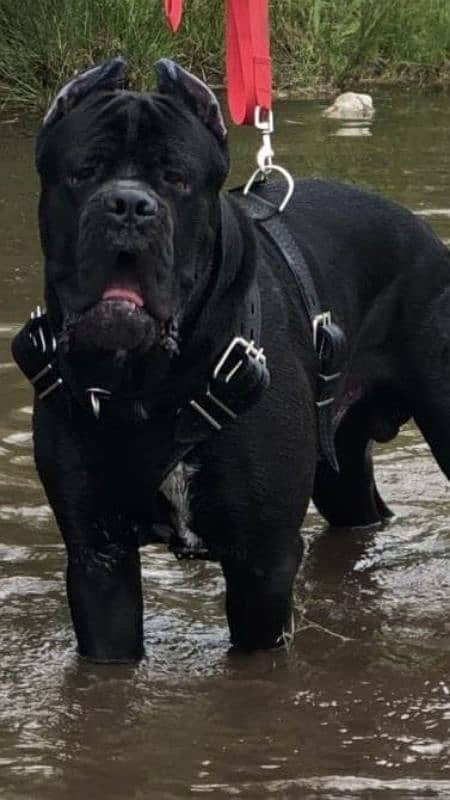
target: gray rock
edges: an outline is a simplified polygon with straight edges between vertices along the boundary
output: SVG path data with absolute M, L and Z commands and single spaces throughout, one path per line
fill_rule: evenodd
M 327 108 L 323 113 L 326 117 L 337 119 L 368 119 L 372 118 L 375 112 L 371 95 L 352 92 L 347 92 L 338 96 L 332 105 Z

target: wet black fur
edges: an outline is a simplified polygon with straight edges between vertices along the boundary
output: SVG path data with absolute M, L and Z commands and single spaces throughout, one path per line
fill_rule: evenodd
M 393 438 L 401 424 L 413 415 L 446 475 L 450 470 L 450 394 L 448 384 L 450 341 L 450 254 L 425 224 L 399 206 L 357 189 L 320 180 L 300 180 L 284 216 L 312 271 L 324 310 L 330 310 L 349 340 L 349 359 L 336 404 L 338 474 L 318 459 L 315 402 L 317 369 L 306 312 L 289 271 L 230 195 L 221 194 L 228 158 L 226 149 L 181 97 L 108 91 L 94 93 L 39 137 L 38 164 L 42 179 L 40 223 L 46 262 L 46 298 L 53 329 L 61 330 L 65 311 L 84 312 L 97 300 L 115 263 L 100 222 L 89 215 L 91 197 L 118 179 L 129 175 L 157 195 L 162 209 L 159 234 L 148 230 L 149 254 L 139 268 L 153 316 L 180 316 L 180 355 L 171 358 L 154 347 L 143 353 L 129 353 L 127 379 L 132 389 L 144 394 L 150 412 L 148 423 L 128 421 L 107 411 L 98 421 L 75 401 L 64 412 L 43 401 L 35 404 L 34 431 L 36 464 L 66 544 L 68 593 L 80 654 L 98 661 L 136 660 L 143 654 L 142 609 L 139 546 L 161 513 L 157 491 L 175 412 L 201 384 L 234 332 L 234 320 L 255 269 L 262 296 L 262 337 L 273 382 L 257 406 L 191 453 L 188 460 L 197 466 L 191 491 L 192 528 L 219 556 L 226 580 L 228 620 L 233 644 L 250 649 L 276 647 L 290 625 L 292 585 L 303 553 L 299 530 L 311 496 L 327 521 L 334 526 L 362 526 L 386 520 L 390 513 L 377 492 L 372 469 L 371 442 Z M 192 192 L 165 184 L 163 174 L 181 170 Z M 90 180 L 74 187 L 69 177 L 91 162 L 97 165 Z M 87 231 L 81 247 L 78 236 L 80 219 Z M 281 189 L 266 190 L 275 200 Z

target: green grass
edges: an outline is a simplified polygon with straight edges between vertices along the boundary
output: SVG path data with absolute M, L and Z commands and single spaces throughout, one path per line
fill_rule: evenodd
M 56 88 L 80 68 L 119 52 L 128 56 L 132 69 L 132 81 L 136 87 L 150 86 L 153 80 L 152 65 L 157 58 L 170 55 L 214 84 L 223 83 L 223 18 L 224 0 L 187 0 L 184 23 L 178 36 L 172 37 L 163 20 L 160 0 L 0 0 L 0 107 L 22 111 L 39 110 L 47 105 Z M 450 73 L 450 0 L 271 0 L 272 35 L 275 83 L 278 88 L 310 92 L 346 88 L 358 81 L 370 80 L 429 84 L 446 78 Z
M 278 80 L 284 83 L 281 76 L 291 76 L 304 88 L 309 83 L 313 88 L 322 85 L 343 88 L 351 81 L 363 80 L 435 82 L 448 76 L 450 64 L 450 2 L 446 0 L 282 0 L 273 3 L 273 21 Z

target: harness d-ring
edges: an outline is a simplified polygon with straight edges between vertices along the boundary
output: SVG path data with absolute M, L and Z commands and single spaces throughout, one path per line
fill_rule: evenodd
M 261 183 L 265 180 L 268 174 L 272 172 L 278 172 L 284 177 L 287 183 L 287 190 L 282 202 L 278 205 L 278 210 L 280 213 L 284 211 L 292 196 L 294 189 L 294 180 L 288 170 L 281 166 L 272 164 L 270 168 L 263 170 L 257 168 L 248 181 L 243 190 L 244 195 L 248 194 L 251 188 L 258 178 L 258 176 L 261 176 L 258 182 Z

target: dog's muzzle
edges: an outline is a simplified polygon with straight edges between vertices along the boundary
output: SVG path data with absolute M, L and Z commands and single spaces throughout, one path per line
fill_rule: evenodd
M 102 300 L 83 313 L 66 313 L 63 324 L 63 340 L 69 350 L 92 352 L 98 350 L 147 350 L 156 342 L 158 334 L 158 324 L 145 310 L 129 300 L 119 299 Z

